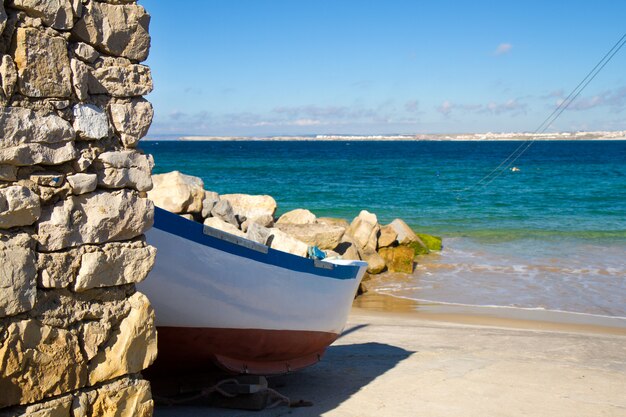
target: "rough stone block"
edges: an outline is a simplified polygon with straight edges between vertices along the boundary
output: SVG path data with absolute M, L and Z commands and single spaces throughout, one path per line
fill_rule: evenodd
M 318 247 L 321 249 L 334 249 L 340 242 L 345 232 L 344 228 L 340 226 L 333 226 L 317 223 L 300 224 L 282 223 L 277 223 L 276 227 L 282 231 L 309 245 Z
M 73 194 L 78 195 L 87 193 L 92 192 L 97 188 L 98 183 L 98 179 L 96 174 L 83 173 L 76 173 L 78 174 L 73 174 L 67 177 L 67 180 L 71 187 Z
M 29 310 L 34 306 L 36 295 L 36 277 L 35 254 L 32 248 L 32 240 L 26 233 L 14 234 L 0 233 L 0 317 L 18 314 Z
M 152 363 L 156 357 L 157 352 L 156 337 L 156 328 L 154 324 L 154 312 L 146 296 L 140 293 L 135 293 L 127 300 L 131 308 L 130 313 L 122 321 L 111 337 L 106 345 L 100 347 L 99 352 L 89 363 L 89 384 L 94 384 L 105 381 L 124 375 L 138 372 L 144 369 Z
M 0 61 L 0 83 L 2 87 L 2 92 L 7 100 L 11 98 L 15 90 L 16 85 L 18 76 L 16 67 L 14 62 L 10 55 L 3 55 Z
M 54 114 L 43 115 L 26 108 L 10 107 L 0 110 L 0 163 L 21 166 L 36 164 L 53 165 L 69 161 L 77 157 L 77 153 L 73 141 L 76 134 L 69 122 Z
M 151 124 L 154 113 L 152 105 L 146 100 L 142 98 L 138 98 L 126 103 L 119 103 L 111 104 L 109 108 L 111 117 L 115 130 L 120 134 L 122 141 L 126 147 L 135 147 L 140 139 L 146 135 Z
M 134 242 L 132 243 L 112 243 L 106 244 L 102 247 L 88 247 L 81 257 L 81 262 L 74 287 L 75 291 L 83 291 L 94 288 L 114 286 L 144 281 L 154 264 L 157 249 L 142 242 Z
M 45 25 L 61 30 L 68 30 L 72 28 L 74 23 L 73 19 L 74 17 L 72 2 L 69 0 L 10 0 L 11 7 L 25 11 L 29 16 L 33 17 L 40 18 Z
M 108 94 L 114 97 L 122 98 L 146 95 L 152 91 L 153 85 L 150 69 L 146 66 L 137 64 L 129 64 L 125 63 L 121 65 L 104 66 L 89 72 L 87 81 L 89 94 Z
M 129 240 L 142 234 L 152 226 L 154 217 L 153 204 L 149 199 L 139 197 L 137 191 L 123 190 L 111 192 L 96 191 L 92 193 L 69 197 L 50 207 L 46 207 L 43 211 L 38 226 L 38 238 L 40 250 L 53 251 L 84 244 L 93 244 L 114 241 Z
M 92 1 L 84 7 L 82 18 L 74 26 L 72 34 L 81 40 L 110 55 L 126 57 L 135 61 L 142 61 L 147 58 L 150 45 L 150 37 L 148 33 L 150 18 L 143 7 L 135 4 L 116 5 Z
M 4 332 L 4 341 L 0 347 L 0 361 L 3 365 L 0 369 L 0 407 L 4 407 L 18 404 L 26 404 L 38 401 L 44 398 L 65 393 L 84 386 L 87 379 L 87 371 L 78 338 L 75 334 L 66 329 L 48 326 L 32 318 L 10 323 Z
M 124 151 L 113 151 L 101 153 L 94 162 L 93 166 L 97 174 L 99 185 L 106 188 L 133 188 L 139 191 L 148 191 L 152 189 L 152 180 L 151 173 L 154 163 L 152 157 L 133 150 L 126 150 Z
M 236 215 L 241 218 L 244 217 L 248 219 L 260 217 L 265 215 L 274 216 L 277 206 L 276 202 L 273 197 L 266 195 L 229 194 L 221 195 L 221 199 L 230 202 Z
M 39 196 L 27 187 L 21 186 L 10 186 L 0 190 L 0 229 L 6 229 L 18 226 L 27 226 L 33 224 L 41 216 L 41 206 Z
M 358 216 L 353 221 L 350 226 L 346 231 L 347 234 L 353 237 L 358 249 L 370 252 L 374 252 L 377 248 L 377 244 L 378 234 L 380 230 L 380 226 L 378 223 L 376 215 L 365 210 L 362 210 Z
M 74 120 L 73 127 L 75 131 L 81 139 L 90 140 L 95 140 L 107 137 L 109 133 L 109 128 L 108 119 L 105 111 L 97 106 L 90 104 L 77 104 L 73 109 Z
M 24 95 L 30 97 L 69 97 L 71 93 L 71 72 L 67 49 L 67 44 L 64 38 L 55 36 L 48 36 L 42 31 L 32 28 L 18 28 L 16 32 L 16 48 L 14 52 L 14 57 L 18 72 L 18 89 Z

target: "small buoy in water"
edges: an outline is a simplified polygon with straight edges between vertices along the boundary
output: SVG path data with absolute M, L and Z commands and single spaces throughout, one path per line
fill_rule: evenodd
M 520 168 L 516 167 L 512 167 L 511 170 L 513 172 L 517 172 L 521 171 Z

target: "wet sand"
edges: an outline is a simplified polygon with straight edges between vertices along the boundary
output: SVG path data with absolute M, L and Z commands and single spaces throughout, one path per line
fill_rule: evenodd
M 293 400 L 303 399 L 313 403 L 313 407 L 299 408 L 280 407 L 260 412 L 217 409 L 197 406 L 157 407 L 155 417 L 175 416 L 355 416 L 611 416 L 626 415 L 626 332 L 623 327 L 550 320 L 554 317 L 543 316 L 543 320 L 520 317 L 495 317 L 452 310 L 449 306 L 417 306 L 413 303 L 371 294 L 357 300 L 343 336 L 329 348 L 321 363 L 303 371 L 270 379 L 271 385 Z

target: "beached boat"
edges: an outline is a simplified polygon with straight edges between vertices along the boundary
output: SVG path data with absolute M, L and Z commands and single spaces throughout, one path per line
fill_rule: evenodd
M 156 263 L 148 279 L 140 285 L 140 290 L 148 296 L 155 310 L 158 333 L 158 358 L 155 365 L 159 369 L 200 369 L 212 363 L 230 372 L 266 375 L 285 373 L 303 368 L 319 361 L 325 350 L 339 335 L 344 327 L 358 286 L 367 266 L 366 262 L 339 260 L 321 261 L 304 258 L 269 248 L 264 245 L 211 228 L 156 207 L 154 227 L 146 234 L 148 242 L 158 249 Z

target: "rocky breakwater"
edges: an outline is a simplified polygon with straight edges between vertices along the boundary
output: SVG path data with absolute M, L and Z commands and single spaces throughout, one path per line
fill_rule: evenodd
M 153 406 L 148 382 L 139 373 L 156 358 L 156 334 L 153 311 L 147 298 L 135 290 L 135 284 L 146 277 L 154 262 L 156 250 L 145 242 L 143 234 L 152 224 L 154 205 L 145 195 L 151 187 L 152 159 L 134 148 L 151 123 L 153 107 L 141 97 L 153 89 L 149 68 L 139 63 L 147 57 L 150 41 L 148 34 L 149 14 L 132 0 L 0 0 L 0 416 L 151 416 Z
M 205 225 L 266 245 L 275 249 L 305 257 L 309 256 L 309 248 L 314 246 L 324 251 L 326 257 L 368 261 L 368 274 L 378 274 L 384 272 L 412 273 L 416 256 L 441 250 L 441 239 L 427 234 L 416 234 L 402 219 L 396 219 L 386 225 L 380 225 L 376 215 L 364 210 L 350 222 L 344 219 L 320 217 L 305 209 L 295 209 L 276 218 L 277 203 L 270 195 L 221 194 L 205 190 L 202 179 L 175 171 L 153 176 L 153 188 L 147 195 L 159 207 Z

